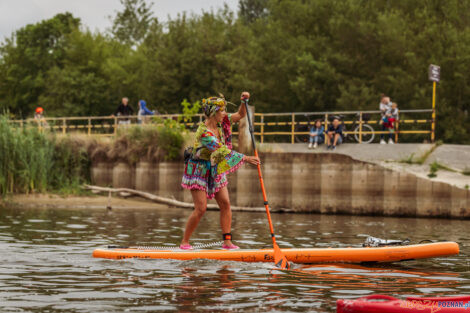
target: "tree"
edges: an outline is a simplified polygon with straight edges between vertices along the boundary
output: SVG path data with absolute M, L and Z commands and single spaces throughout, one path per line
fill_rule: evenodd
M 151 16 L 151 6 L 143 0 L 122 0 L 124 10 L 116 15 L 111 35 L 95 34 L 79 28 L 79 21 L 67 13 L 21 29 L 0 48 L 0 107 L 16 114 L 30 112 L 38 103 L 44 106 L 48 115 L 106 115 L 112 112 L 120 97 L 127 96 L 134 107 L 138 99 L 145 99 L 149 105 L 163 112 L 178 113 L 183 98 L 193 103 L 207 96 L 222 93 L 235 103 L 241 90 L 249 89 L 259 112 L 377 110 L 380 93 L 386 93 L 403 109 L 430 109 L 432 86 L 426 77 L 429 63 L 440 65 L 442 70 L 437 97 L 437 138 L 449 142 L 470 143 L 470 117 L 468 112 L 470 95 L 470 2 L 457 0 L 390 1 L 372 0 L 241 0 L 238 18 L 226 7 L 220 10 L 188 15 L 182 14 L 161 25 Z M 427 113 L 421 117 L 401 115 L 404 119 L 430 119 Z
M 39 96 L 39 101 L 45 108 L 49 115 L 64 116 L 81 116 L 108 115 L 112 113 L 117 102 L 113 97 L 113 87 L 109 75 L 116 75 L 116 73 L 110 73 L 107 64 L 112 57 L 119 49 L 111 40 L 99 34 L 93 35 L 89 31 L 83 32 L 77 31 L 69 35 L 64 50 L 65 55 L 62 66 L 54 66 L 44 74 L 45 86 L 43 93 Z
M 64 47 L 66 45 L 67 35 L 79 28 L 80 20 L 69 13 L 59 14 L 48 20 L 45 20 L 36 24 L 31 24 L 24 27 L 15 32 L 12 36 L 0 49 L 0 71 L 2 74 L 0 77 L 0 107 L 4 110 L 8 110 L 13 114 L 19 117 L 25 117 L 29 115 L 38 104 L 39 96 L 44 92 L 46 72 L 51 68 L 56 66 L 61 67 L 65 56 Z
M 268 0 L 239 0 L 239 15 L 243 22 L 247 23 L 251 23 L 258 19 L 266 17 L 269 13 L 268 8 Z
M 144 0 L 119 0 L 124 7 L 123 12 L 117 12 L 116 16 L 112 20 L 113 25 L 111 31 L 114 37 L 123 43 L 131 45 L 137 45 L 141 43 L 145 37 L 152 23 L 158 21 L 153 16 L 152 8 L 153 2 L 149 4 Z

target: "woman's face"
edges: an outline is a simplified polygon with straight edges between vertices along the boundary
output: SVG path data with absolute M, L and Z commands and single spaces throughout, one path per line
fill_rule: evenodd
M 223 120 L 226 115 L 226 111 L 224 106 L 223 108 L 220 109 L 216 112 L 215 117 L 218 123 L 222 123 Z
M 322 127 L 321 126 L 321 122 L 319 121 L 318 121 L 315 123 L 315 127 L 318 128 Z

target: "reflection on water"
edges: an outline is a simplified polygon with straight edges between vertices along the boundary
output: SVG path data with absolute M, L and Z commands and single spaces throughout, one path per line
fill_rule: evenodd
M 470 290 L 470 278 L 468 256 L 470 240 L 466 227 L 470 221 L 426 219 L 313 215 L 273 215 L 274 223 L 280 247 L 343 247 L 360 245 L 367 235 L 397 239 L 410 238 L 416 241 L 425 239 L 458 241 L 461 247 L 461 254 L 454 257 L 369 266 L 328 264 L 296 265 L 292 271 L 273 270 L 271 264 L 228 262 L 205 260 L 180 261 L 174 260 L 113 260 L 93 259 L 90 254 L 94 248 L 110 244 L 177 245 L 189 211 L 172 208 L 164 210 L 124 210 L 108 212 L 104 210 L 21 210 L 10 208 L 0 210 L 0 247 L 2 254 L 0 265 L 0 287 L 1 311 L 95 312 L 133 310 L 137 311 L 224 312 L 288 311 L 334 312 L 336 299 L 358 297 L 375 293 L 380 293 L 403 297 L 414 295 L 444 295 L 467 294 Z M 257 213 L 234 213 L 234 233 L 237 244 L 247 248 L 261 248 L 271 246 L 265 215 Z M 194 243 L 205 243 L 219 240 L 218 212 L 208 212 L 194 236 Z

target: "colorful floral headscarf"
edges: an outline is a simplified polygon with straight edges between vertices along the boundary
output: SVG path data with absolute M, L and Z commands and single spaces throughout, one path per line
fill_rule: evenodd
M 207 117 L 211 117 L 215 115 L 217 111 L 218 111 L 222 108 L 224 108 L 227 104 L 226 100 L 224 98 L 220 97 L 209 97 L 211 98 L 203 99 L 202 102 L 202 108 L 204 113 Z

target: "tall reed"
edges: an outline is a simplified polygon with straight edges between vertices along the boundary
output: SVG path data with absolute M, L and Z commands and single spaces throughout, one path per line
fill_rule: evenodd
M 21 127 L 13 126 L 4 116 L 0 116 L 0 193 L 3 197 L 8 193 L 24 193 L 67 190 L 88 180 L 89 162 L 84 151 L 73 144 L 66 144 L 66 140 L 58 140 L 54 133 L 42 132 L 35 127 Z

